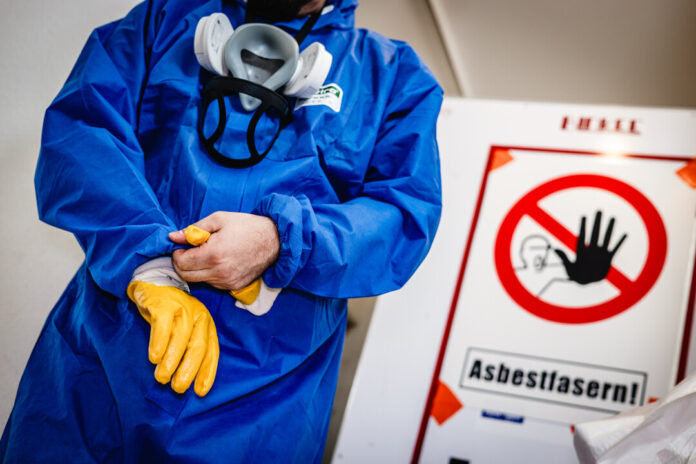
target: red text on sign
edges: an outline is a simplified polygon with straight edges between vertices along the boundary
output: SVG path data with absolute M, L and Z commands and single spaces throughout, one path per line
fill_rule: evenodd
M 614 118 L 584 117 L 575 118 L 570 116 L 564 116 L 561 125 L 561 130 L 572 130 L 598 132 L 610 132 L 634 135 L 640 135 L 641 133 L 638 127 L 639 121 L 636 119 Z

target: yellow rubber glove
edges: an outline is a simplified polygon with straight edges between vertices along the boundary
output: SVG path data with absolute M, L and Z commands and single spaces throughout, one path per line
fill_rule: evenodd
M 210 232 L 204 230 L 194 225 L 190 225 L 183 230 L 186 239 L 188 243 L 194 246 L 199 246 L 203 244 L 208 240 L 210 236 Z
M 154 376 L 157 381 L 163 384 L 171 382 L 172 389 L 178 393 L 184 393 L 195 379 L 194 392 L 201 397 L 208 393 L 214 382 L 219 358 L 219 347 L 215 324 L 207 308 L 197 299 L 188 293 L 186 284 L 176 282 L 176 273 L 170 276 L 164 266 L 168 262 L 171 267 L 171 259 L 161 258 L 148 263 L 137 270 L 127 289 L 128 296 L 136 305 L 141 315 L 151 326 L 149 346 L 149 360 L 157 365 Z M 172 281 L 173 285 L 166 285 L 168 279 Z
M 230 294 L 239 302 L 246 306 L 251 306 L 257 299 L 262 289 L 262 279 L 259 277 L 249 285 L 239 290 L 231 290 Z M 211 234 L 208 232 L 194 225 L 190 225 L 183 230 L 183 232 L 188 243 L 194 246 L 199 246 L 205 243 L 209 238 Z

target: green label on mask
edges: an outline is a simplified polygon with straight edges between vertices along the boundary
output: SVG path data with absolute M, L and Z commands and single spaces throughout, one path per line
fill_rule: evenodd
M 336 112 L 339 112 L 341 107 L 343 92 L 341 88 L 336 83 L 331 83 L 320 88 L 310 97 L 306 99 L 302 99 L 298 100 L 295 110 L 305 106 L 322 105 L 327 106 Z

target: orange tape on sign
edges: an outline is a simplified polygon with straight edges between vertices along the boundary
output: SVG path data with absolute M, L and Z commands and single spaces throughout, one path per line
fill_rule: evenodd
M 433 401 L 431 411 L 431 415 L 440 426 L 464 406 L 445 383 L 439 380 L 436 392 Z
M 692 188 L 696 188 L 696 157 L 690 161 L 683 167 L 676 171 L 676 174 L 683 180 Z
M 504 149 L 496 148 L 493 153 L 490 167 L 490 171 L 492 171 L 503 166 L 504 165 L 514 160 L 508 149 Z

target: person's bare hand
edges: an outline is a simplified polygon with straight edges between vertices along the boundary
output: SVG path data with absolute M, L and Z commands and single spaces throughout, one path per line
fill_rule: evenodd
M 185 280 L 191 282 L 205 282 L 217 288 L 225 290 L 238 290 L 250 284 L 275 262 L 279 254 L 280 244 L 277 229 L 273 221 L 266 217 L 243 213 L 217 211 L 193 225 L 212 233 L 207 242 L 198 247 L 185 250 L 179 249 L 174 251 L 172 259 L 176 272 Z M 169 239 L 178 244 L 187 244 L 183 231 L 169 233 Z

